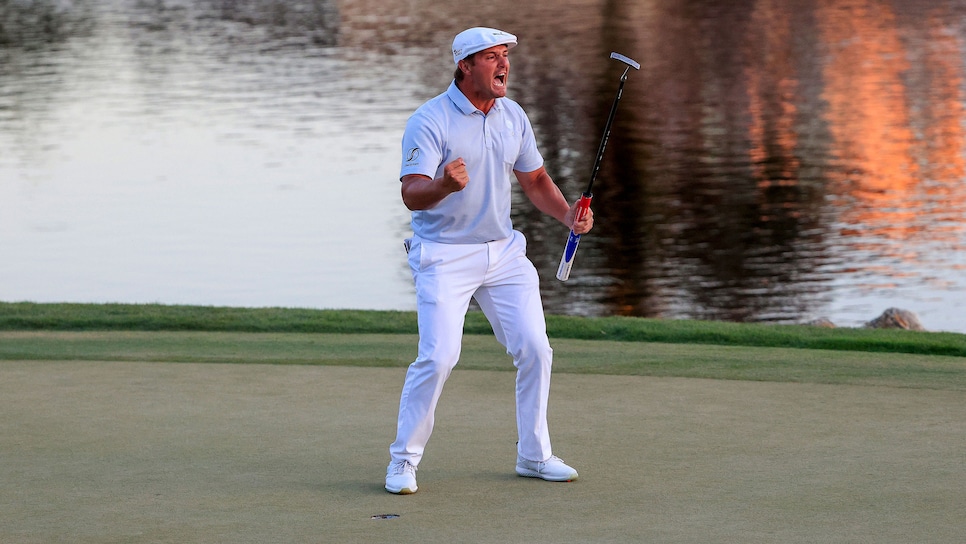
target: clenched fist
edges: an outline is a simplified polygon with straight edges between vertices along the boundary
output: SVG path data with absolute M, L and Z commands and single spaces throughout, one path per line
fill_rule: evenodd
M 463 190 L 469 181 L 468 174 L 466 170 L 465 163 L 462 158 L 458 158 L 444 166 L 443 176 L 440 180 L 440 185 L 450 193 L 457 192 Z

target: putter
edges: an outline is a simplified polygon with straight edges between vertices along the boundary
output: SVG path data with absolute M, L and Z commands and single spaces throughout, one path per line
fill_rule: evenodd
M 599 146 L 587 190 L 581 194 L 575 216 L 575 223 L 580 220 L 589 209 L 593 195 L 592 191 L 602 160 L 605 148 L 609 138 L 612 125 L 627 77 L 630 69 L 640 70 L 640 64 L 626 56 L 612 51 L 610 58 L 620 61 L 626 65 L 620 80 L 619 87 L 604 128 L 604 133 Z M 580 237 L 571 229 L 556 275 L 558 280 L 565 281 L 569 278 Z

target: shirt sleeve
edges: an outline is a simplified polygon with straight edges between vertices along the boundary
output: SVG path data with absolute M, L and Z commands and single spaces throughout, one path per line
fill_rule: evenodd
M 522 123 L 523 130 L 520 154 L 514 164 L 513 169 L 520 172 L 531 172 L 538 169 L 544 164 L 544 160 L 537 147 L 534 133 L 528 117 L 524 111 L 520 107 L 519 112 L 522 119 Z
M 407 122 L 402 141 L 402 165 L 400 173 L 400 179 L 407 175 L 416 174 L 434 178 L 442 161 L 443 146 L 439 131 L 434 129 L 434 124 L 423 115 L 416 113 Z

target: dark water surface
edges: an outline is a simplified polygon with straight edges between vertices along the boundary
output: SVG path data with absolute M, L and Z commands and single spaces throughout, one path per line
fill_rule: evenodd
M 966 1 L 833 0 L 497 2 L 474 8 L 446 2 L 227 0 L 0 1 L 0 300 L 157 302 L 246 306 L 413 309 L 413 293 L 400 242 L 408 233 L 408 214 L 398 198 L 399 137 L 412 109 L 446 88 L 454 68 L 447 50 L 456 32 L 474 24 L 500 27 L 520 36 L 512 57 L 510 95 L 528 110 L 550 173 L 572 199 L 584 188 L 622 69 L 608 54 L 618 50 L 643 64 L 628 80 L 595 191 L 596 229 L 583 239 L 570 282 L 553 279 L 567 231 L 517 196 L 514 224 L 528 236 L 530 255 L 542 274 L 546 306 L 553 313 L 800 323 L 823 315 L 842 326 L 856 326 L 893 306 L 914 310 L 928 329 L 966 332 L 966 42 Z

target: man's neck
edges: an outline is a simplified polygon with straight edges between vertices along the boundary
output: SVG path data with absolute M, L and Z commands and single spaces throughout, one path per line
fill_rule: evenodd
M 480 98 L 478 94 L 469 91 L 464 87 L 465 83 L 457 80 L 456 85 L 457 87 L 471 103 L 474 106 L 486 115 L 492 108 L 496 101 L 496 99 L 486 99 Z

